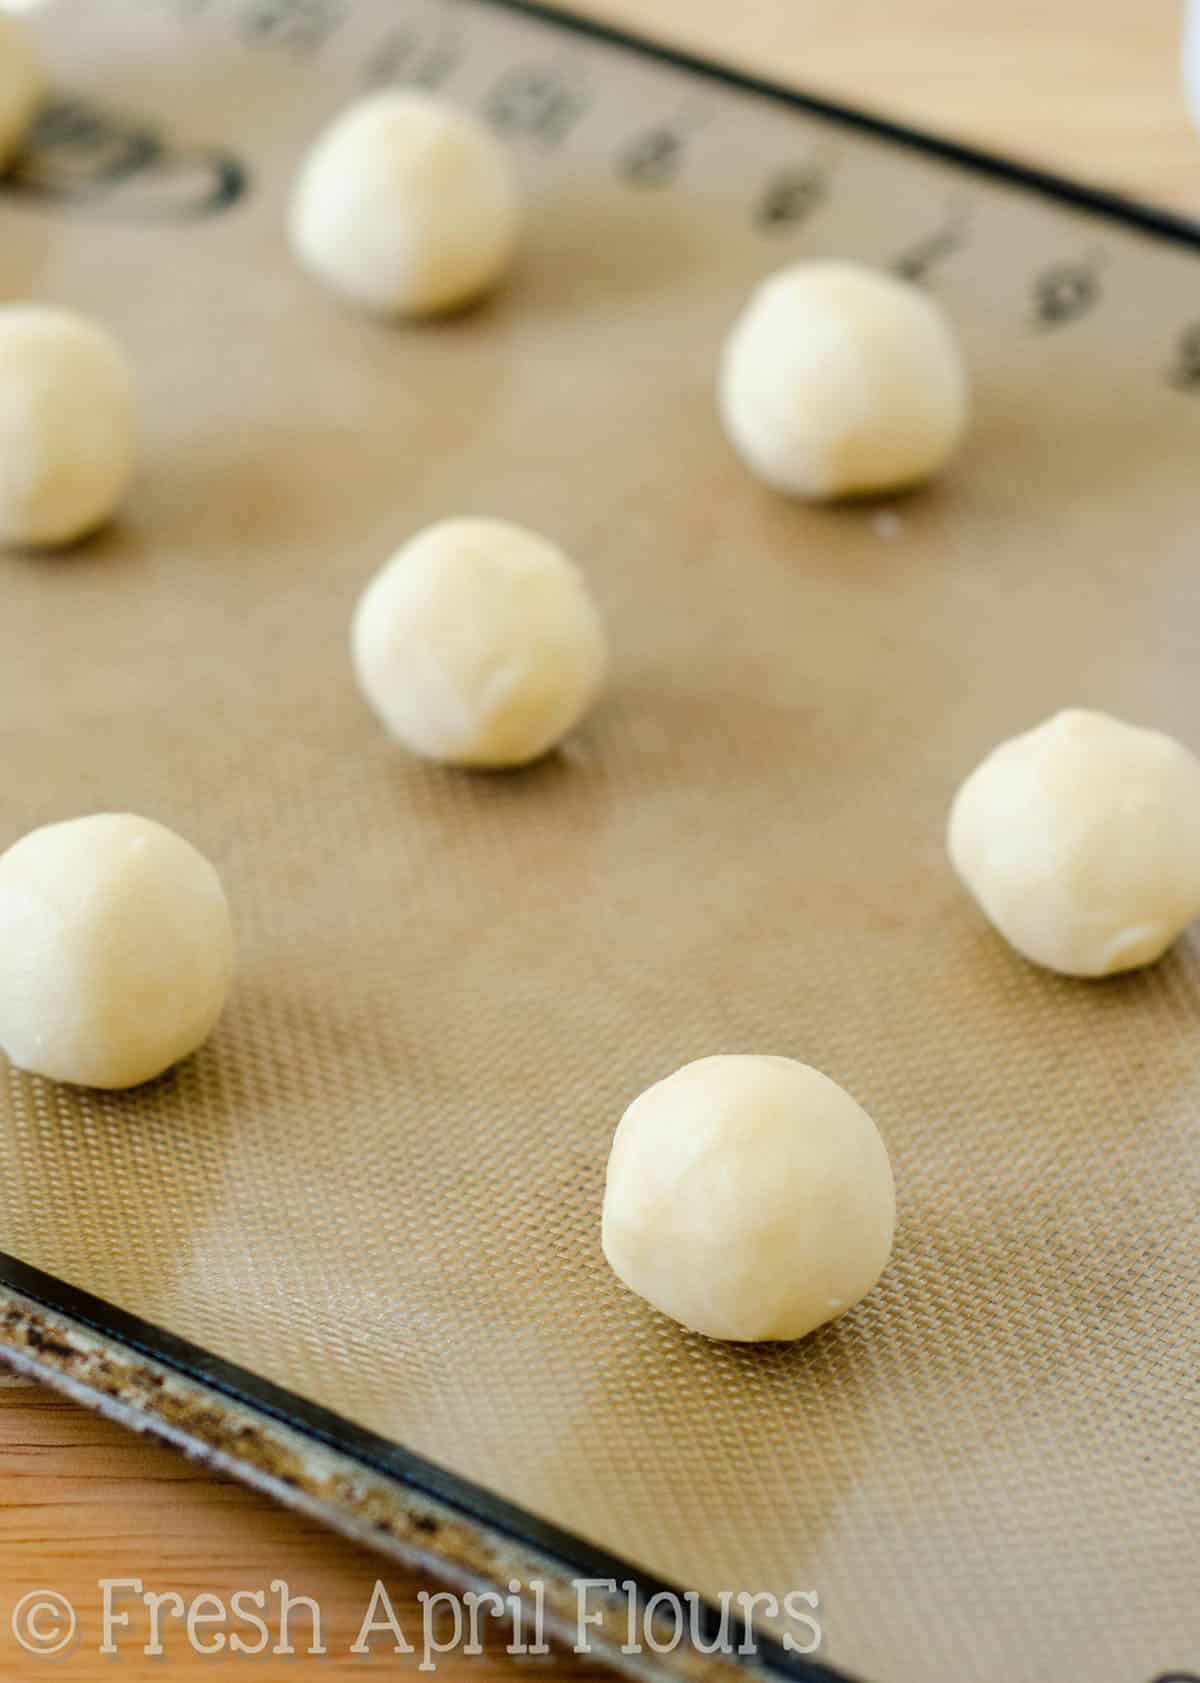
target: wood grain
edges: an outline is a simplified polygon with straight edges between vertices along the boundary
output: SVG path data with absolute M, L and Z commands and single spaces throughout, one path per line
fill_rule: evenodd
M 1200 144 L 1188 123 L 1178 78 L 1179 8 L 1162 0 L 913 0 L 901 7 L 879 0 L 746 0 L 736 7 L 705 0 L 615 0 L 596 13 L 893 114 L 1189 211 L 1200 212 Z M 164 1624 L 165 1658 L 143 1657 L 136 1623 L 122 1650 L 119 1675 L 129 1683 L 170 1675 L 287 1676 L 317 1667 L 323 1679 L 362 1678 L 364 1661 L 348 1654 L 378 1577 L 385 1581 L 403 1628 L 416 1643 L 423 1623 L 417 1593 L 428 1587 L 299 1519 L 51 1396 L 21 1385 L 0 1385 L 0 1675 L 9 1683 L 47 1675 L 47 1663 L 24 1656 L 9 1632 L 10 1610 L 29 1590 L 52 1587 L 76 1603 L 81 1627 L 80 1645 L 54 1664 L 58 1680 L 98 1676 L 102 1578 L 139 1578 L 154 1590 L 228 1597 L 235 1589 L 265 1589 L 277 1578 L 320 1603 L 327 1659 L 205 1659 L 192 1651 L 179 1624 Z M 499 1638 L 482 1657 L 441 1662 L 440 1675 L 455 1683 L 516 1675 Z M 548 1676 L 587 1672 L 581 1662 L 558 1657 L 518 1662 Z M 418 1657 L 393 1659 L 378 1657 L 414 1671 Z
M 395 1656 L 393 1639 L 385 1632 L 370 1639 L 376 1666 L 403 1665 L 414 1673 L 420 1661 L 425 1612 L 417 1597 L 440 1586 L 401 1571 L 297 1516 L 45 1391 L 9 1381 L 0 1390 L 0 1676 L 8 1683 L 40 1677 L 90 1679 L 117 1660 L 99 1657 L 104 1635 L 104 1581 L 139 1580 L 146 1590 L 179 1595 L 186 1609 L 199 1595 L 215 1596 L 228 1607 L 235 1591 L 264 1591 L 263 1615 L 273 1650 L 283 1642 L 280 1580 L 291 1597 L 310 1597 L 320 1610 L 319 1640 L 310 1613 L 297 1606 L 287 1628 L 296 1657 L 204 1655 L 191 1648 L 186 1624 L 167 1603 L 160 1623 L 162 1656 L 142 1652 L 153 1639 L 149 1615 L 135 1594 L 113 1599 L 114 1607 L 131 1611 L 129 1628 L 112 1633 L 122 1680 L 137 1683 L 177 1676 L 258 1677 L 317 1669 L 324 1680 L 362 1679 L 367 1658 L 351 1654 L 380 1581 L 414 1654 Z M 69 1599 L 78 1617 L 77 1642 L 54 1662 L 25 1654 L 11 1631 L 11 1612 L 29 1592 L 50 1588 Z M 517 1662 L 506 1657 L 507 1626 L 480 1624 L 481 1654 L 441 1663 L 440 1674 L 482 1682 L 513 1677 Z M 602 1675 L 578 1658 L 556 1654 L 520 1660 L 523 1670 L 549 1677 L 569 1670 L 580 1683 Z M 224 1634 L 237 1632 L 251 1647 L 264 1639 L 234 1612 Z M 222 1626 L 197 1627 L 202 1643 L 216 1640 Z M 439 1639 L 449 1628 L 431 1612 Z

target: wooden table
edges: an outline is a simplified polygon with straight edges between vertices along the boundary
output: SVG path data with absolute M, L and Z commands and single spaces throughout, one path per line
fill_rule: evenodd
M 1163 0 L 906 0 L 739 0 L 615 0 L 595 12 L 810 86 L 1200 215 L 1200 143 L 1189 127 L 1178 79 L 1179 5 Z M 165 1659 L 142 1658 L 139 1642 L 122 1648 L 119 1673 L 126 1683 L 177 1675 L 264 1678 L 317 1670 L 330 1683 L 363 1676 L 363 1661 L 346 1657 L 378 1577 L 385 1579 L 403 1629 L 419 1632 L 421 1584 L 241 1489 L 222 1482 L 51 1395 L 14 1383 L 0 1388 L 0 1672 L 6 1683 L 48 1675 L 75 1680 L 97 1676 L 102 1578 L 139 1578 L 155 1589 L 222 1596 L 282 1579 L 321 1604 L 328 1658 L 320 1661 L 207 1660 L 193 1653 L 179 1624 L 164 1626 Z M 10 1609 L 26 1592 L 47 1586 L 66 1594 L 77 1606 L 84 1641 L 52 1670 L 22 1654 L 9 1632 Z M 482 1657 L 443 1662 L 439 1670 L 454 1683 L 517 1675 L 499 1646 Z M 586 1672 L 582 1663 L 558 1658 L 520 1662 L 547 1675 Z M 308 1644 L 300 1622 L 297 1649 Z

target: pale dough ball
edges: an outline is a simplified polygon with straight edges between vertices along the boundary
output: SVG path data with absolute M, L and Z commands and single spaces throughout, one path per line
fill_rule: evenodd
M 1002 743 L 970 774 L 956 795 L 949 819 L 948 846 L 956 870 L 991 922 L 1022 955 L 1068 975 L 1095 977 L 1135 968 L 1156 960 L 1200 912 L 1200 761 L 1173 737 L 1132 726 L 1100 712 L 1074 709 L 1060 712 L 1030 731 Z
M 52 546 L 70 543 L 102 525 L 114 513 L 132 477 L 137 443 L 137 413 L 133 374 L 123 349 L 106 329 L 67 310 L 30 304 L 0 306 L 0 545 Z
M 359 602 L 351 635 L 356 668 L 365 696 L 392 733 L 418 754 L 453 764 L 478 767 L 516 766 L 541 757 L 577 723 L 601 687 L 607 666 L 607 635 L 579 570 L 556 546 L 527 530 L 497 519 L 450 519 L 426 529 L 403 546 L 374 578 Z
M 685 1326 L 718 1340 L 794 1340 L 849 1309 L 873 1287 L 890 1255 L 895 1221 L 894 1187 L 887 1149 L 869 1115 L 836 1083 L 807 1065 L 779 1056 L 712 1056 L 687 1065 L 642 1094 L 627 1110 L 616 1131 L 608 1167 L 602 1231 L 604 1254 L 624 1284 Z
M 771 486 L 803 498 L 824 499 L 894 490 L 924 480 L 942 468 L 963 433 L 967 417 L 967 382 L 963 359 L 946 317 L 927 295 L 905 282 L 851 262 L 802 261 L 771 276 L 757 290 L 726 341 L 719 377 L 719 405 L 728 437 L 752 469 Z
M 518 198 L 507 157 L 497 139 L 475 118 L 427 94 L 388 90 L 360 99 L 325 129 L 302 166 L 290 205 L 290 237 L 294 253 L 317 277 L 361 305 L 390 315 L 415 316 L 437 313 L 463 304 L 494 286 L 508 266 L 515 246 L 519 221 Z
M 27 34 L 14 19 L 0 10 L 0 169 L 7 165 L 15 153 L 42 99 L 45 89 L 45 81 L 41 63 Z
M 150 1080 L 196 1050 L 206 1040 L 222 1009 L 234 974 L 234 938 L 229 909 L 216 871 L 200 853 L 169 829 L 146 819 L 125 815 L 98 815 L 47 826 L 25 836 L 0 857 L 0 1047 L 17 1067 L 67 1083 L 110 1089 L 128 1088 Z

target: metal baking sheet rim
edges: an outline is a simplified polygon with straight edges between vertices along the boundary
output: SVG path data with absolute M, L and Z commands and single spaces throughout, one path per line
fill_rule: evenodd
M 529 1612 L 540 1611 L 545 1632 L 568 1646 L 579 1640 L 577 1580 L 634 1582 L 640 1608 L 655 1594 L 682 1592 L 347 1420 L 0 1252 L 0 1359 L 17 1373 L 54 1389 L 117 1423 L 158 1440 L 409 1568 L 424 1571 L 460 1590 L 519 1586 Z M 728 1621 L 728 1643 L 710 1654 L 687 1639 L 671 1653 L 627 1653 L 628 1604 L 622 1587 L 615 1596 L 589 1590 L 587 1602 L 589 1656 L 643 1683 L 719 1683 L 785 1677 L 796 1683 L 849 1683 L 844 1674 L 810 1662 L 756 1632 L 753 1655 L 738 1653 L 748 1634 L 739 1620 Z M 715 1607 L 701 1639 L 710 1644 L 723 1624 Z
M 541 1582 L 547 1632 L 569 1645 L 577 1633 L 577 1579 L 634 1580 L 641 1605 L 659 1592 L 683 1593 L 390 1441 L 0 1251 L 0 1360 L 17 1373 L 53 1389 L 123 1426 L 162 1442 L 408 1568 L 420 1570 L 460 1590 Z M 488 0 L 489 4 L 533 17 L 916 150 L 1199 251 L 1200 222 L 869 113 L 791 89 L 532 0 Z M 735 1622 L 729 1646 L 710 1654 L 686 1640 L 671 1653 L 626 1654 L 627 1602 L 622 1595 L 589 1597 L 591 1657 L 643 1683 L 717 1683 L 782 1676 L 798 1683 L 853 1683 L 846 1673 L 810 1660 L 755 1632 L 753 1655 L 735 1652 L 746 1632 Z

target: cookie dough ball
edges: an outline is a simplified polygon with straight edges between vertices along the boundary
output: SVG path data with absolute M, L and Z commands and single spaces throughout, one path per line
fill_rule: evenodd
M 1034 729 L 1000 744 L 969 776 L 956 794 L 949 819 L 948 846 L 954 867 L 991 922 L 1020 953 L 1035 962 L 1068 975 L 1097 978 L 1155 961 L 1200 912 L 1200 760 L 1171 736 L 1129 725 L 1101 712 L 1074 709 L 1058 713 Z
M 150 1080 L 199 1048 L 214 1027 L 230 988 L 234 965 L 234 938 L 228 905 L 215 869 L 187 842 L 157 823 L 129 815 L 99 815 L 56 824 L 31 832 L 0 857 L 0 1047 L 17 1067 L 64 1082 L 106 1089 L 128 1088 Z
M 874 1124 L 857 1103 L 829 1078 L 803 1063 L 772 1056 L 713 1056 L 689 1064 L 642 1094 L 628 1109 L 616 1131 L 608 1167 L 602 1231 L 604 1254 L 624 1284 L 685 1326 L 715 1339 L 747 1341 L 797 1339 L 854 1306 L 875 1284 L 890 1256 L 896 1212 L 889 1154 Z
M 388 90 L 358 100 L 321 135 L 302 166 L 290 206 L 290 240 L 296 256 L 311 272 L 348 298 L 375 311 L 398 316 L 424 316 L 461 306 L 494 286 L 507 268 L 515 247 L 519 218 L 517 193 L 504 150 L 488 129 L 470 115 L 425 94 Z
M 452 764 L 488 768 L 522 765 L 545 754 L 577 723 L 601 687 L 607 666 L 607 642 L 603 625 L 578 568 L 556 546 L 529 531 L 501 520 L 451 519 L 428 528 L 404 545 L 374 578 L 359 602 L 352 633 L 354 661 L 365 696 L 392 733 L 417 754 Z
M 967 416 L 967 379 L 961 354 L 947 319 L 931 298 L 906 282 L 851 262 L 814 261 L 795 264 L 768 278 L 754 294 L 726 342 L 719 376 L 719 405 L 728 437 L 755 473 L 776 489 L 808 499 L 827 499 L 896 490 L 928 478 L 944 465 L 964 432 Z
M 137 431 L 134 379 L 125 351 L 104 328 L 71 312 L 46 306 L 22 304 L 0 307 L 0 545 L 59 546 L 85 536 L 111 517 L 127 489 L 134 467 Z
M 0 170 L 7 165 L 16 151 L 43 97 L 45 84 L 41 63 L 27 34 L 14 19 L 0 10 Z

